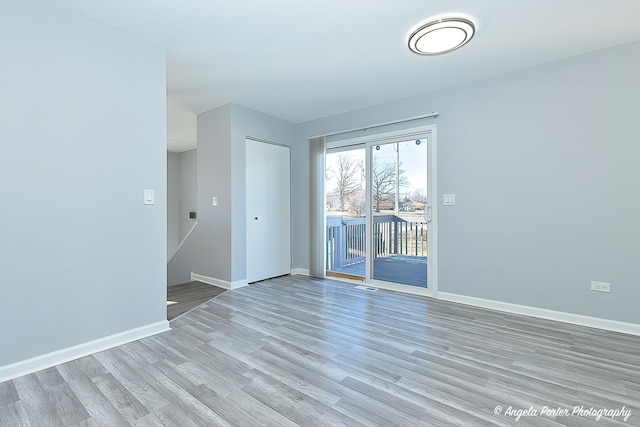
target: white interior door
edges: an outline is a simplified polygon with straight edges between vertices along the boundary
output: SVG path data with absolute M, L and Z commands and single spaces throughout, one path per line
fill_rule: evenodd
M 253 140 L 246 140 L 246 210 L 247 218 L 246 225 L 247 281 L 252 282 L 258 280 L 264 272 L 268 271 L 268 259 L 265 252 L 268 241 L 268 222 L 269 188 L 268 178 L 269 170 L 267 145 Z
M 269 207 L 269 221 L 270 225 L 268 239 L 269 253 L 269 277 L 273 277 L 291 273 L 291 261 L 290 208 L 290 148 L 271 144 L 266 144 L 269 150 L 269 177 L 268 181 Z
M 290 273 L 291 258 L 290 243 L 290 157 L 289 148 L 246 139 L 246 225 L 247 281 L 252 282 Z

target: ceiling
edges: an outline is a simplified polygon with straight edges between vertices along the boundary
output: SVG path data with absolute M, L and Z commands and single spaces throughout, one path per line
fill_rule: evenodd
M 192 148 L 195 141 L 195 114 L 230 103 L 235 103 L 295 123 L 299 123 L 493 75 L 526 68 L 595 50 L 640 40 L 640 1 L 634 0 L 330 0 L 49 0 L 49 2 L 112 27 L 167 50 L 170 150 L 177 151 Z M 458 15 L 474 20 L 477 32 L 473 40 L 462 49 L 445 55 L 428 57 L 412 54 L 407 47 L 407 38 L 414 29 L 431 17 Z

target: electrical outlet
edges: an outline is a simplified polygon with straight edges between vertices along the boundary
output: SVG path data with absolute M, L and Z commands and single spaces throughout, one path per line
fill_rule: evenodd
M 212 197 L 212 206 L 218 206 L 218 197 L 214 197 L 216 196 Z
M 594 281 L 591 281 L 591 290 L 593 291 L 610 293 L 611 291 L 611 285 L 610 283 Z

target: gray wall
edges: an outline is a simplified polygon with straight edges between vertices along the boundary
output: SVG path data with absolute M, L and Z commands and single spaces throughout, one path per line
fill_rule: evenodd
M 490 78 L 303 124 L 297 129 L 299 138 L 438 111 L 442 115 L 436 120 L 438 136 L 438 193 L 456 193 L 457 207 L 444 207 L 439 199 L 439 281 L 440 291 L 640 324 L 639 298 L 640 255 L 640 200 L 636 195 L 640 178 L 640 129 L 636 124 L 640 94 L 640 43 L 633 43 L 526 70 Z M 612 294 L 595 293 L 589 290 L 590 280 L 612 282 Z
M 180 153 L 167 152 L 167 241 L 167 257 L 171 257 L 177 249 L 180 242 L 179 230 L 180 226 L 180 177 L 181 179 L 180 157 Z
M 0 49 L 3 55 L 0 70 L 0 133 L 3 163 L 0 169 L 0 192 L 3 207 L 0 211 L 0 258 L 3 304 L 0 313 L 0 366 L 150 324 L 166 320 L 166 144 L 166 104 L 165 53 L 143 45 L 120 32 L 66 12 L 48 2 L 0 1 Z M 143 206 L 144 188 L 155 189 L 156 205 Z
M 251 137 L 290 146 L 294 138 L 294 124 L 236 105 L 229 105 L 198 115 L 198 150 L 197 161 L 198 187 L 198 226 L 187 241 L 169 264 L 168 273 L 168 284 L 174 284 L 188 281 L 192 272 L 228 282 L 243 281 L 246 277 L 245 189 L 245 137 Z M 299 202 L 295 197 L 304 191 L 296 180 L 292 180 L 292 206 Z M 292 158 L 301 157 L 299 152 L 306 149 L 307 144 L 303 141 L 292 148 Z M 297 247 L 308 246 L 308 240 L 294 241 L 293 254 Z M 293 208 L 292 229 L 301 224 Z M 216 208 L 210 204 L 213 196 L 219 197 L 219 204 Z M 306 169 L 307 161 L 297 167 Z M 308 261 L 301 258 L 301 264 Z
M 230 104 L 198 115 L 197 196 L 197 204 L 198 226 L 168 265 L 168 285 L 189 282 L 191 272 L 230 282 L 231 248 L 231 235 L 230 231 L 231 217 L 231 162 L 230 131 L 231 109 Z M 219 197 L 219 206 L 213 207 L 211 203 L 211 196 Z
M 179 200 L 178 239 L 180 243 L 192 227 L 197 219 L 189 218 L 189 212 L 193 211 L 197 211 L 197 151 L 196 149 L 179 153 Z

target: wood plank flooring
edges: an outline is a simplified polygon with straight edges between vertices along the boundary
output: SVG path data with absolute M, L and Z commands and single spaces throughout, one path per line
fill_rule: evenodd
M 186 283 L 168 286 L 167 291 L 167 317 L 169 321 L 173 320 L 212 298 L 217 296 L 226 291 L 225 289 L 196 281 Z
M 295 276 L 273 279 L 225 293 L 172 322 L 173 330 L 0 384 L 0 426 L 91 426 L 454 426 L 640 426 L 640 338 L 632 336 L 491 311 L 385 291 L 369 292 L 344 283 Z M 631 411 L 627 419 L 581 415 L 555 416 L 541 413 L 545 406 L 556 411 L 582 409 Z M 529 410 L 528 415 L 516 419 L 517 411 Z

